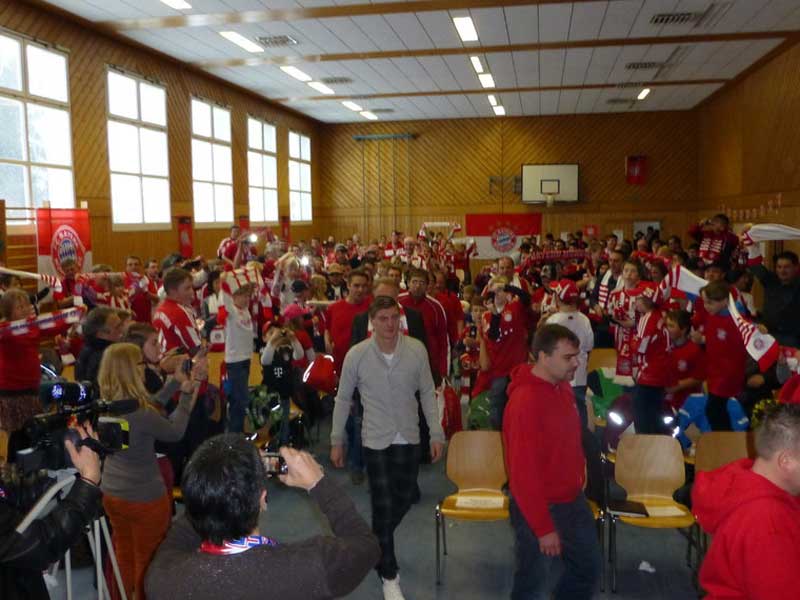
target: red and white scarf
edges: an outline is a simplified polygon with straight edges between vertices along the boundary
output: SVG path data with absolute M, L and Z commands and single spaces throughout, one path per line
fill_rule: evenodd
M 776 340 L 770 335 L 761 332 L 756 325 L 744 318 L 740 313 L 737 307 L 733 295 L 729 295 L 728 310 L 741 336 L 748 353 L 758 364 L 761 371 L 763 372 L 770 368 L 778 358 L 780 353 L 780 348 Z
M 70 325 L 78 323 L 81 319 L 85 310 L 85 307 L 73 307 L 18 320 L 5 322 L 0 322 L 0 339 L 13 336 L 18 336 L 51 329 L 64 325 Z
M 264 545 L 273 547 L 278 545 L 278 542 L 265 536 L 249 536 L 230 541 L 224 541 L 222 545 L 216 545 L 209 541 L 203 541 L 200 546 L 200 551 L 205 553 L 217 555 L 233 555 L 245 552 L 252 548 Z
M 773 241 L 796 240 L 800 239 L 800 229 L 795 228 L 780 224 L 759 224 L 753 226 L 748 230 L 742 234 L 743 245 L 746 247 L 748 254 L 748 265 L 762 264 L 763 260 L 759 243 L 769 241 Z

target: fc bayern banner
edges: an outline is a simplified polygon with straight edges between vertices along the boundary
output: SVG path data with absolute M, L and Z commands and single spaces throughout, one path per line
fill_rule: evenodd
M 492 259 L 507 255 L 518 248 L 523 237 L 538 235 L 541 231 L 542 217 L 541 213 L 525 213 L 523 214 L 467 214 L 465 232 L 467 237 L 474 238 L 477 246 L 477 259 Z
M 91 238 L 88 209 L 52 209 L 42 208 L 36 210 L 38 249 L 38 273 L 61 277 L 63 273 L 62 265 L 68 258 L 76 261 L 78 273 L 91 271 L 92 263 Z

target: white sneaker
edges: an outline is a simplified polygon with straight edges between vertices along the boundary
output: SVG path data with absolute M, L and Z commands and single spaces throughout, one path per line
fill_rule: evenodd
M 399 585 L 399 574 L 393 579 L 382 579 L 384 600 L 405 600 Z

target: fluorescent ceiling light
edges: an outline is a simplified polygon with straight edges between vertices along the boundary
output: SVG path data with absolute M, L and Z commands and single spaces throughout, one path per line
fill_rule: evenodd
M 314 89 L 325 95 L 331 95 L 335 94 L 334 90 L 327 86 L 321 82 L 312 81 L 307 84 Z
M 342 104 L 349 109 L 356 112 L 360 112 L 364 109 L 363 108 L 357 104 L 351 101 L 343 101 Z
M 482 87 L 487 88 L 495 88 L 495 83 L 493 77 L 490 73 L 479 74 L 479 79 Z
M 484 72 L 484 70 L 480 60 L 480 56 L 472 56 L 471 55 L 470 60 L 476 72 L 476 73 L 480 74 Z
M 252 53 L 264 53 L 264 48 L 238 33 L 233 31 L 220 31 L 220 35 L 245 50 Z
M 361 115 L 369 120 L 378 120 L 378 116 L 373 113 L 369 111 L 364 111 L 360 112 Z
M 488 98 L 491 105 L 492 106 L 494 107 L 498 105 L 498 103 L 496 97 L 493 95 L 488 95 Z
M 188 3 L 183 0 L 161 0 L 162 3 L 174 9 L 179 10 L 183 10 L 190 9 L 193 7 Z
M 471 17 L 454 17 L 453 21 L 456 28 L 462 41 L 467 42 L 478 41 L 478 35 Z
M 650 88 L 645 88 L 639 93 L 638 98 L 638 100 L 643 100 L 648 96 L 650 92 Z
M 287 74 L 296 79 L 302 82 L 309 82 L 313 79 L 311 77 L 299 69 L 293 66 L 281 66 L 280 69 Z
M 496 116 L 505 116 L 506 112 L 504 107 L 502 106 L 494 106 L 493 109 L 495 113 Z

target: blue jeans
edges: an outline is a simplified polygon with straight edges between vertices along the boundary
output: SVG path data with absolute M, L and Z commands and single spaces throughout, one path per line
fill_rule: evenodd
M 554 558 L 543 555 L 539 549 L 539 542 L 513 498 L 510 502 L 510 516 L 515 538 L 515 556 L 516 562 L 511 600 L 548 600 L 552 597 L 556 600 L 590 600 L 600 578 L 601 558 L 599 542 L 593 516 L 584 495 L 580 493 L 576 499 L 570 502 L 550 505 L 549 511 L 560 539 L 562 552 L 560 557 Z M 563 563 L 563 572 L 553 590 L 548 587 L 548 573 L 556 563 Z
M 496 378 L 492 380 L 489 388 L 488 395 L 490 406 L 490 421 L 493 429 L 500 431 L 502 430 L 503 413 L 508 399 L 506 393 L 506 388 L 510 380 L 508 376 Z
M 244 420 L 246 411 L 250 401 L 248 385 L 249 381 L 250 363 L 250 359 L 233 363 L 226 363 L 228 383 L 227 387 L 229 391 L 228 398 L 229 413 L 228 416 L 228 432 L 242 432 L 244 429 Z
M 678 422 L 679 432 L 677 438 L 685 450 L 693 444 L 685 432 L 691 424 L 695 425 L 700 432 L 704 433 L 713 430 L 706 415 L 707 396 L 703 394 L 692 394 L 687 397 L 678 414 Z M 749 427 L 749 421 L 739 401 L 734 398 L 729 398 L 725 406 L 729 417 L 732 431 L 746 431 Z

